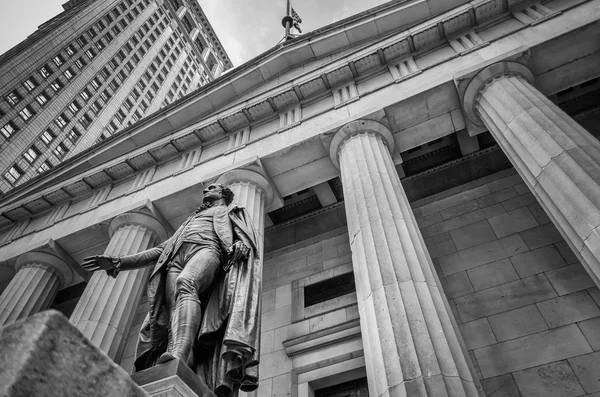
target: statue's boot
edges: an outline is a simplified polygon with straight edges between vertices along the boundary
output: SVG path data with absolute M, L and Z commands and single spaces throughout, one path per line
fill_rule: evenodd
M 191 298 L 180 296 L 177 300 L 175 311 L 175 317 L 177 321 L 172 328 L 173 347 L 170 352 L 163 353 L 157 363 L 163 363 L 177 358 L 186 364 L 191 351 L 201 323 L 201 306 L 198 300 Z

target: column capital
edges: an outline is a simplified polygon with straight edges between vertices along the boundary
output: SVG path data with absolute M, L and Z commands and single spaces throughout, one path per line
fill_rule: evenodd
M 465 90 L 463 97 L 463 108 L 466 116 L 471 122 L 479 126 L 484 125 L 480 118 L 475 111 L 475 107 L 480 94 L 492 81 L 508 76 L 519 76 L 523 78 L 527 81 L 532 84 L 534 80 L 533 74 L 528 67 L 520 63 L 512 61 L 501 61 L 488 66 L 478 72 L 470 80 Z
M 51 270 L 57 275 L 63 287 L 71 285 L 75 276 L 75 275 L 72 269 L 64 259 L 54 252 L 44 251 L 33 251 L 20 255 L 15 264 L 16 269 L 18 272 L 21 268 L 30 267 L 39 267 Z
M 113 218 L 108 227 L 108 231 L 109 237 L 112 237 L 116 230 L 125 225 L 138 225 L 143 226 L 151 230 L 159 241 L 165 241 L 169 236 L 168 230 L 160 220 L 149 214 L 141 212 L 128 212 L 118 215 L 117 217 Z
M 215 182 L 224 185 L 230 185 L 239 182 L 247 182 L 258 186 L 265 196 L 265 208 L 270 208 L 273 204 L 277 195 L 275 190 L 268 179 L 263 175 L 255 171 L 244 169 L 236 169 L 225 172 L 218 177 Z
M 340 169 L 339 160 L 339 152 L 343 143 L 353 136 L 363 133 L 373 133 L 382 137 L 383 141 L 388 148 L 391 155 L 394 151 L 394 147 L 395 145 L 393 136 L 390 130 L 384 125 L 378 122 L 370 120 L 357 120 L 349 123 L 340 128 L 334 135 L 330 144 L 330 156 L 336 168 Z

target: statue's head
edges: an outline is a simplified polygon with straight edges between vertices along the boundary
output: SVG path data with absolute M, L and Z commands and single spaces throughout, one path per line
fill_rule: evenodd
M 203 190 L 203 201 L 208 202 L 212 202 L 223 198 L 227 206 L 232 202 L 234 197 L 234 193 L 230 189 L 225 186 L 221 184 L 211 184 Z

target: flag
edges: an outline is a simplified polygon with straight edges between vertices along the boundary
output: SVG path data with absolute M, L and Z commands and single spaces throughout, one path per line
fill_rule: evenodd
M 293 27 L 298 30 L 299 33 L 303 33 L 302 32 L 299 25 L 302 23 L 302 19 L 300 17 L 295 11 L 292 7 L 291 12 L 293 20 Z

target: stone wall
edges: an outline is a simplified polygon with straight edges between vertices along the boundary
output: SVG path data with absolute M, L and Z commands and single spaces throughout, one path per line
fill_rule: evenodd
M 600 365 L 600 292 L 516 172 L 510 169 L 413 203 L 417 219 L 458 324 L 487 396 L 600 396 L 600 380 L 598 376 Z

